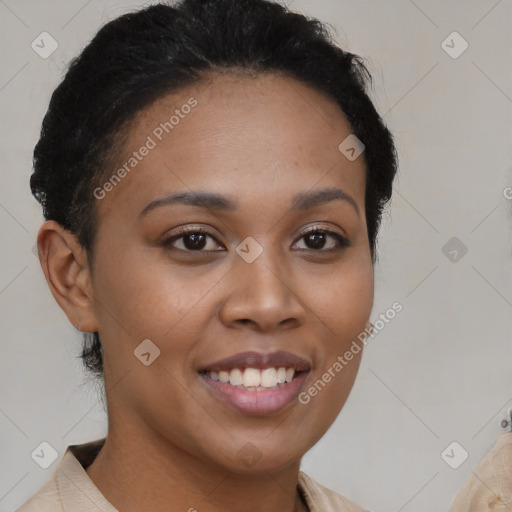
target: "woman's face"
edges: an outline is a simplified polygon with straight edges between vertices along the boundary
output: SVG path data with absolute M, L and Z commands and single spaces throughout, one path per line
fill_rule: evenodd
M 118 175 L 97 194 L 99 222 L 92 275 L 93 305 L 92 314 L 103 343 L 110 428 L 123 435 L 158 438 L 202 461 L 239 472 L 282 468 L 300 459 L 328 429 L 343 406 L 354 383 L 362 352 L 333 369 L 365 328 L 373 305 L 373 272 L 365 216 L 365 173 L 363 157 L 350 161 L 337 148 L 352 132 L 337 105 L 320 93 L 292 79 L 260 74 L 256 79 L 221 76 L 166 97 L 144 110 L 135 122 L 113 174 Z M 235 386 L 243 382 L 260 390 L 245 390 Z M 321 378 L 316 392 L 307 392 Z

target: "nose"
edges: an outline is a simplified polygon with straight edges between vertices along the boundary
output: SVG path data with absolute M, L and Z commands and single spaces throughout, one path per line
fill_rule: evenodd
M 271 332 L 300 326 L 305 322 L 306 308 L 302 299 L 296 291 L 297 285 L 290 276 L 291 272 L 283 269 L 264 256 L 265 252 L 250 264 L 239 257 L 234 263 L 235 267 L 231 270 L 226 288 L 229 292 L 220 309 L 220 317 L 225 326 L 238 328 L 245 326 L 261 332 Z

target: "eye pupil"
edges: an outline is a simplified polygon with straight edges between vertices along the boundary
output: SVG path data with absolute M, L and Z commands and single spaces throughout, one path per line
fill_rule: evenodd
M 183 237 L 183 242 L 186 248 L 190 250 L 200 250 L 204 247 L 204 243 L 206 238 L 206 235 L 202 233 L 196 233 L 192 234 L 188 234 Z M 192 243 L 188 243 L 191 239 Z
M 306 236 L 306 240 L 313 240 L 313 242 L 312 246 L 308 243 L 306 242 L 309 248 L 316 249 L 322 248 L 325 244 L 325 240 L 326 234 L 324 233 L 316 232 Z

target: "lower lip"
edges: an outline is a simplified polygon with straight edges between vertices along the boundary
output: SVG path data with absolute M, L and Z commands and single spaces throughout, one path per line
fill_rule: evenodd
M 201 379 L 205 382 L 209 389 L 213 391 L 213 394 L 232 407 L 245 414 L 254 415 L 267 415 L 280 412 L 292 403 L 297 397 L 309 372 L 302 372 L 290 382 L 277 389 L 272 389 L 261 391 L 247 391 L 223 382 L 213 380 L 206 374 L 200 374 Z

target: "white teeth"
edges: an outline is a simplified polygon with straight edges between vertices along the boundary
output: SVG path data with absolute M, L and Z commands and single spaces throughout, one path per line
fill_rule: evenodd
M 275 368 L 266 368 L 268 369 L 264 369 L 261 373 L 261 385 L 264 387 L 273 387 L 277 385 L 277 373 Z
M 261 380 L 261 372 L 257 369 L 251 368 L 247 368 L 244 373 L 243 378 L 243 385 L 246 387 L 256 387 L 260 386 Z
M 240 369 L 236 368 L 232 370 L 231 369 L 230 378 L 230 384 L 237 386 L 242 385 L 244 381 L 242 373 Z
M 209 372 L 209 375 L 212 380 L 219 381 L 223 383 L 229 383 L 242 389 L 248 389 L 252 391 L 258 391 L 274 387 L 279 384 L 289 383 L 293 380 L 295 373 L 295 369 L 282 367 L 276 368 L 272 367 L 263 369 L 247 368 L 243 372 L 238 368 L 234 368 L 230 371 Z

